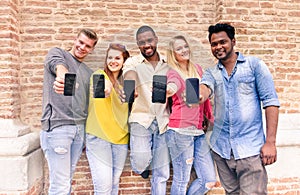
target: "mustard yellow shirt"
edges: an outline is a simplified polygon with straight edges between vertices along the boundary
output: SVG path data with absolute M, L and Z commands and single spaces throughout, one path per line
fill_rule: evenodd
M 103 98 L 93 98 L 93 92 L 92 88 L 93 84 L 93 75 L 90 80 L 90 89 L 89 102 L 88 115 L 86 125 L 86 133 L 88 133 L 97 136 L 97 137 L 112 143 L 115 144 L 127 144 L 129 139 L 128 128 L 128 122 L 127 124 L 128 116 L 128 104 L 124 103 L 122 104 L 115 90 L 113 88 L 109 97 Z M 98 70 L 92 74 L 105 74 L 105 80 L 110 80 L 106 74 L 103 70 Z

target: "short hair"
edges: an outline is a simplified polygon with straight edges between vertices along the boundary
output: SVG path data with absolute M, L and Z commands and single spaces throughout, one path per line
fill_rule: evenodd
M 139 28 L 136 33 L 136 41 L 137 39 L 139 34 L 149 31 L 152 32 L 153 35 L 156 36 L 155 32 L 150 26 L 144 25 L 140 27 Z
M 211 41 L 211 37 L 213 33 L 217 33 L 223 31 L 225 31 L 227 35 L 231 40 L 235 38 L 235 28 L 229 24 L 225 23 L 216 23 L 218 24 L 209 26 L 208 31 L 209 33 L 208 38 L 210 43 Z
M 77 37 L 81 36 L 80 35 L 80 34 L 84 34 L 86 36 L 90 39 L 95 40 L 94 47 L 97 43 L 98 39 L 97 33 L 91 29 L 85 28 L 86 29 L 81 29 L 78 34 Z

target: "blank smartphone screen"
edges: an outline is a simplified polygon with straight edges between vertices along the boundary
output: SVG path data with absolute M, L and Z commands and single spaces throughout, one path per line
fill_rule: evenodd
M 67 96 L 73 96 L 75 92 L 76 78 L 76 74 L 74 73 L 67 73 L 65 74 L 64 87 L 64 95 Z
M 135 85 L 135 80 L 124 80 L 124 88 L 125 96 L 126 96 L 125 98 L 125 102 L 131 103 L 134 102 Z
M 93 77 L 93 88 L 94 98 L 105 98 L 105 92 L 104 94 L 105 84 L 105 79 L 103 74 L 94 74 Z
M 164 75 L 154 75 L 153 78 L 153 83 L 152 88 L 153 86 L 152 97 L 152 102 L 155 103 L 166 103 L 166 95 L 167 81 L 167 77 Z
M 197 78 L 190 78 L 186 79 L 186 102 L 189 104 L 198 104 L 199 102 L 199 79 Z

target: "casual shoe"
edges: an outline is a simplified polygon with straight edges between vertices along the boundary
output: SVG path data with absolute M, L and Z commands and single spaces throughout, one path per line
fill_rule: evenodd
M 149 176 L 150 171 L 148 170 L 143 171 L 141 174 L 140 174 L 142 178 L 146 179 L 150 177 Z

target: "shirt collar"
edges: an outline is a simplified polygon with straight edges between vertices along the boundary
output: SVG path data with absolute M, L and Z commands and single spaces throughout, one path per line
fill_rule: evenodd
M 139 63 L 149 63 L 141 53 L 138 55 L 138 59 Z M 161 55 L 160 54 L 158 51 L 159 58 L 160 56 L 160 61 L 158 62 L 162 63 L 166 63 L 166 59 L 165 56 Z
M 246 60 L 243 54 L 239 52 L 236 52 L 237 56 L 238 54 L 236 66 L 239 62 L 245 62 Z M 223 69 L 224 67 L 224 65 L 219 61 L 221 60 L 219 60 L 217 65 L 219 69 Z

